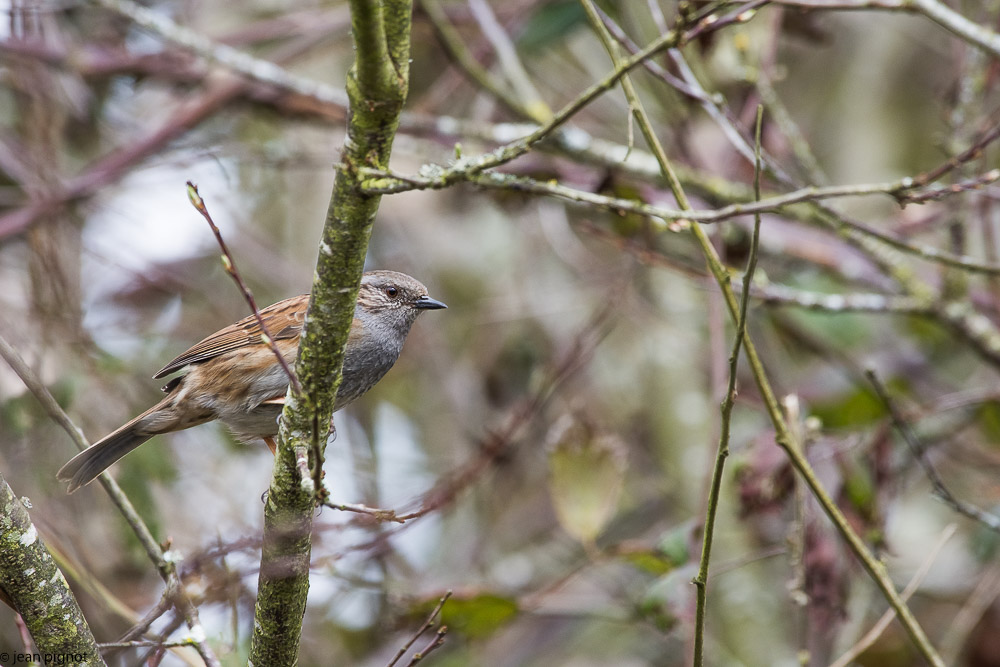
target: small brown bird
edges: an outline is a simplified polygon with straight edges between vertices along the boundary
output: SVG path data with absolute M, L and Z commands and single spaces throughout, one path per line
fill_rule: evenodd
M 164 385 L 165 399 L 71 459 L 57 472 L 58 479 L 69 482 L 69 493 L 92 481 L 112 464 L 155 435 L 180 430 L 218 419 L 228 426 L 242 439 L 263 438 L 274 453 L 279 418 L 289 381 L 269 346 L 263 342 L 256 317 L 250 316 L 207 337 L 173 360 L 152 377 L 161 378 L 179 371 L 186 371 Z M 408 275 L 390 271 L 374 271 L 363 274 L 354 316 L 347 343 L 341 381 L 334 409 L 339 411 L 373 387 L 396 362 L 412 323 L 422 311 L 446 308 L 445 304 L 428 296 L 426 287 Z M 259 311 L 273 340 L 288 364 L 294 364 L 309 297 L 308 293 L 284 300 Z

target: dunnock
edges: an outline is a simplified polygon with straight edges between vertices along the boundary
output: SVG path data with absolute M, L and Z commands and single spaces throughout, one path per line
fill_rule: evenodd
M 184 429 L 217 419 L 228 425 L 240 439 L 263 438 L 273 452 L 277 423 L 289 382 L 271 349 L 263 342 L 256 317 L 250 316 L 205 338 L 165 366 L 152 377 L 161 378 L 186 368 L 185 373 L 169 381 L 162 389 L 168 394 L 162 401 L 68 461 L 56 474 L 60 480 L 68 481 L 70 493 L 94 480 L 102 471 L 155 435 Z M 334 410 L 340 410 L 372 388 L 396 362 L 412 323 L 423 310 L 447 308 L 445 304 L 428 296 L 427 290 L 419 281 L 407 275 L 390 271 L 375 271 L 364 273 L 346 348 L 343 370 Z M 308 293 L 281 301 L 259 311 L 274 342 L 290 365 L 294 363 L 309 297 Z

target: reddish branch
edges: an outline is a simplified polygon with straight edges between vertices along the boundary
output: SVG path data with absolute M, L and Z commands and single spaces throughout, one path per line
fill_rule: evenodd
M 209 87 L 201 96 L 183 104 L 166 122 L 149 134 L 96 160 L 76 176 L 65 181 L 61 190 L 49 197 L 30 201 L 22 207 L 0 217 L 0 239 L 21 233 L 41 217 L 54 212 L 66 205 L 88 197 L 123 177 L 126 173 L 144 160 L 162 150 L 171 142 L 195 127 L 251 88 L 251 84 L 237 77 L 230 77 Z M 313 46 L 315 40 L 303 40 L 280 50 L 273 57 L 274 62 L 284 64 L 302 55 Z
M 208 223 L 221 249 L 223 264 L 226 271 L 236 283 L 253 314 L 261 331 L 261 336 L 276 358 L 279 364 L 289 379 L 295 394 L 302 394 L 301 384 L 275 343 L 261 315 L 255 299 L 249 287 L 243 279 L 236 266 L 235 261 L 218 227 L 214 222 L 196 186 L 189 180 L 187 184 L 189 198 L 192 204 Z

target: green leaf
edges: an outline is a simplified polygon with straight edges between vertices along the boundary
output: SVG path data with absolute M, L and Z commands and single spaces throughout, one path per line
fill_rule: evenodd
M 980 427 L 985 436 L 985 442 L 996 449 L 996 443 L 1000 442 L 1000 402 L 994 401 L 988 401 L 979 406 L 978 415 Z
M 450 632 L 457 632 L 473 639 L 488 637 L 514 618 L 519 611 L 516 601 L 510 598 L 491 593 L 482 593 L 467 597 L 453 595 L 445 604 L 441 612 L 441 623 L 447 626 Z
M 656 546 L 639 545 L 632 543 L 623 544 L 617 553 L 627 562 L 639 569 L 654 575 L 661 576 L 668 573 L 690 561 L 689 541 L 691 537 L 692 529 L 691 522 L 685 522 L 662 535 Z
M 676 565 L 671 559 L 658 550 L 650 549 L 632 550 L 620 553 L 624 560 L 640 570 L 653 575 L 661 576 L 673 570 Z
M 689 543 L 691 538 L 692 528 L 691 522 L 685 522 L 664 535 L 658 546 L 658 550 L 662 555 L 666 559 L 676 567 L 688 562 L 690 560 Z
M 633 213 L 618 212 L 617 214 L 609 214 L 609 223 L 614 232 L 623 238 L 631 238 L 643 233 L 649 228 L 648 221 L 646 217 Z M 613 180 L 600 190 L 600 194 L 621 199 L 633 201 L 640 203 L 647 203 L 643 198 L 639 189 L 632 184 L 622 183 Z
M 558 0 L 553 2 L 542 3 L 537 11 L 531 16 L 517 41 L 519 46 L 527 51 L 537 51 L 552 45 L 563 38 L 571 31 L 586 24 L 587 17 L 585 11 L 577 0 Z
M 555 510 L 560 523 L 566 531 L 582 542 L 589 544 L 595 540 L 615 512 L 623 485 L 626 463 L 623 443 L 616 436 L 605 434 L 595 434 L 590 426 L 566 416 L 554 426 L 549 438 L 550 492 Z
M 854 508 L 858 512 L 867 520 L 874 519 L 876 500 L 877 499 L 875 483 L 870 470 L 858 464 L 845 471 L 844 486 L 844 491 L 848 500 Z
M 886 413 L 885 407 L 872 390 L 866 387 L 859 387 L 850 392 L 832 397 L 825 401 L 815 403 L 812 407 L 811 414 L 821 420 L 824 428 L 837 429 L 862 426 L 870 424 L 885 417 Z
M 653 623 L 660 630 L 666 632 L 675 627 L 680 619 L 687 617 L 694 602 L 694 588 L 690 583 L 697 569 L 691 564 L 674 570 L 660 578 L 647 589 L 638 603 L 637 610 L 643 619 Z

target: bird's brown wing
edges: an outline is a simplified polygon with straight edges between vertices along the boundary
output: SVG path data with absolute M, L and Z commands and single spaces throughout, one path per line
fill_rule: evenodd
M 154 375 L 154 379 L 162 378 L 190 364 L 204 361 L 244 346 L 261 343 L 261 329 L 255 317 L 251 315 L 207 337 L 187 350 L 169 363 Z M 290 339 L 300 335 L 310 295 L 306 294 L 282 300 L 260 311 L 261 316 L 273 340 Z

